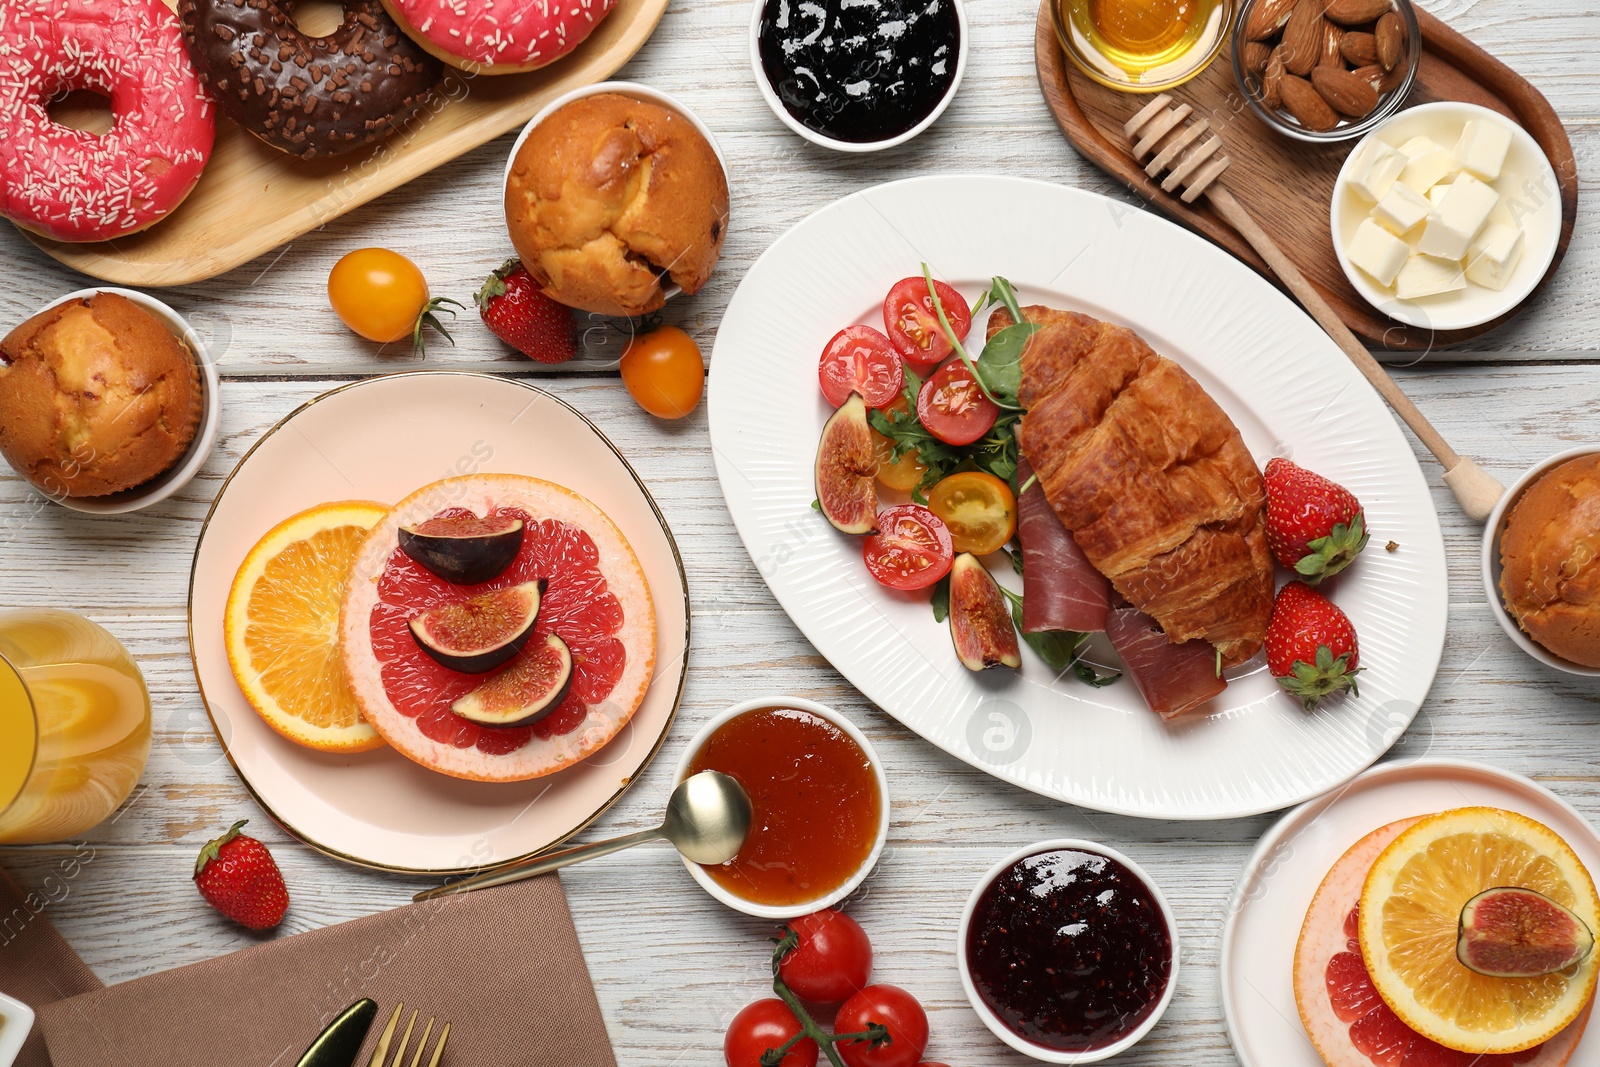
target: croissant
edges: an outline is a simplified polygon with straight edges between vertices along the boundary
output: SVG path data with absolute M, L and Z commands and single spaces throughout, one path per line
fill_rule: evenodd
M 1041 325 L 1022 353 L 1020 448 L 1037 474 L 1049 503 L 1092 563 L 1130 603 L 1155 619 L 1172 642 L 1203 639 L 1216 647 L 1225 667 L 1245 662 L 1261 647 L 1273 604 L 1273 562 L 1265 538 L 1265 492 L 1261 474 L 1233 422 L 1190 374 L 1155 351 L 1131 330 L 1076 313 L 1032 305 L 1021 309 L 1025 320 Z M 990 315 L 989 335 L 1012 323 L 1003 307 Z

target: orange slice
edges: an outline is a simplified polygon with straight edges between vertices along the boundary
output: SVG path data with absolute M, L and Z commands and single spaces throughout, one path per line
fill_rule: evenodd
M 229 664 L 242 693 L 269 726 L 293 742 L 321 751 L 357 753 L 382 746 L 384 742 L 363 717 L 348 684 L 339 647 L 340 613 L 350 569 L 368 532 L 390 512 L 388 506 L 363 500 L 324 504 L 291 517 L 269 531 L 248 554 L 237 572 L 226 603 L 224 633 Z
M 1487 807 L 1452 809 L 1420 820 L 1385 848 L 1369 871 L 1361 894 L 1359 939 L 1363 957 L 1379 995 L 1407 1026 L 1447 1047 L 1471 1054 L 1510 1053 L 1528 1049 L 1555 1036 L 1582 1013 L 1595 992 L 1600 953 L 1594 953 L 1569 971 L 1532 978 L 1492 978 L 1472 972 L 1458 961 L 1455 953 L 1460 912 L 1469 899 L 1488 888 L 1511 886 L 1535 890 L 1570 908 L 1593 929 L 1600 930 L 1600 902 L 1593 879 L 1573 850 L 1551 829 L 1518 813 Z

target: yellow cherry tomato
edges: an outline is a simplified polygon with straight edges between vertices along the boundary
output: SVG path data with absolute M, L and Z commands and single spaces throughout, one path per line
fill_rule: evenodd
M 919 485 L 928 468 L 920 460 L 916 450 L 905 451 L 897 460 L 893 458 L 894 441 L 873 430 L 872 434 L 877 464 L 876 477 L 879 483 L 887 488 L 900 491 L 909 491 Z
M 373 247 L 350 251 L 333 266 L 328 278 L 328 296 L 333 309 L 345 325 L 360 336 L 379 343 L 389 343 L 411 337 L 418 350 L 422 348 L 421 332 L 424 326 L 430 326 L 449 336 L 434 314 L 444 303 L 459 304 L 447 299 L 430 299 L 429 288 L 421 270 L 408 258 L 389 249 Z
M 929 494 L 929 507 L 948 527 L 956 551 L 984 555 L 998 550 L 1010 540 L 1016 529 L 1016 504 L 1014 495 L 1006 482 L 986 472 L 966 471 L 953 474 L 941 480 Z
M 663 419 L 676 419 L 688 415 L 698 405 L 704 389 L 705 371 L 702 355 L 694 340 L 680 328 L 664 326 L 633 337 L 620 360 L 621 377 L 628 392 L 644 411 Z

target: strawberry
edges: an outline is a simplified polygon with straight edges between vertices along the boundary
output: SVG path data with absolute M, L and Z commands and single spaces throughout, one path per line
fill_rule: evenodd
M 482 319 L 494 334 L 526 356 L 541 363 L 558 364 L 573 358 L 577 350 L 575 323 L 571 309 L 544 295 L 530 274 L 517 259 L 511 259 L 491 274 L 474 296 Z
M 201 850 L 195 866 L 194 880 L 202 896 L 222 914 L 251 929 L 262 930 L 274 927 L 281 922 L 288 906 L 288 895 L 282 874 L 266 847 L 259 840 L 238 833 L 247 820 L 239 820 L 224 835 L 211 841 Z
M 1266 530 L 1269 546 L 1277 561 L 1313 585 L 1344 570 L 1369 541 L 1362 508 L 1356 497 L 1340 485 L 1282 458 L 1273 458 L 1267 465 L 1264 477 L 1268 505 Z
M 1357 637 L 1349 618 L 1324 595 L 1298 579 L 1287 584 L 1279 591 L 1272 610 L 1265 639 L 1270 673 L 1286 691 L 1297 697 L 1309 712 L 1323 697 L 1346 689 L 1357 695 L 1355 676 L 1360 670 Z

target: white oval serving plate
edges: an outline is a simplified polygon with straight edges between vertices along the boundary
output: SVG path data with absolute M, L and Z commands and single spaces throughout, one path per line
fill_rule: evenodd
M 874 186 L 823 208 L 774 243 L 747 272 L 719 327 L 708 383 L 711 442 L 723 493 L 744 544 L 778 600 L 813 645 L 867 697 L 937 746 L 1016 785 L 1091 808 L 1146 817 L 1219 820 L 1279 809 L 1324 792 L 1368 766 L 1402 734 L 1431 686 L 1442 648 L 1448 604 L 1444 549 L 1438 520 L 1415 456 L 1388 409 L 1333 342 L 1290 300 L 1230 255 L 1171 223 L 1103 196 L 1041 182 L 994 176 L 939 176 Z M 1332 700 L 1310 715 L 1281 693 L 1259 658 L 1230 672 L 1231 685 L 1206 713 L 1169 725 L 1148 710 L 1130 681 L 1096 689 L 1055 673 L 1026 649 L 1022 672 L 969 673 L 957 662 L 946 627 L 934 621 L 926 598 L 890 593 L 867 575 L 857 539 L 840 535 L 812 508 L 815 449 L 828 409 L 817 384 L 818 356 L 833 333 L 854 322 L 882 326 L 881 301 L 894 281 L 917 272 L 922 261 L 972 300 L 994 274 L 1010 278 L 1023 300 L 1078 310 L 1135 327 L 1153 347 L 1189 369 L 1233 418 L 1258 462 L 1283 454 L 1351 488 L 1365 507 L 1373 544 L 1328 590 L 1353 620 L 1361 640 L 1360 698 Z M 1018 584 L 1002 557 L 989 566 L 1001 583 Z

